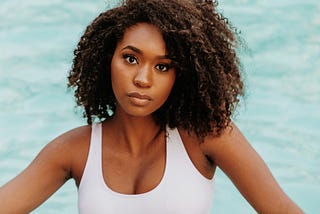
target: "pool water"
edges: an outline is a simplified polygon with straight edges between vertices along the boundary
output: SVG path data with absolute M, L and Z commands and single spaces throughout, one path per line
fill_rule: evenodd
M 219 8 L 241 32 L 242 37 L 246 42 L 246 49 L 241 50 L 241 56 L 246 84 L 246 96 L 239 107 L 234 119 L 253 146 L 261 155 L 282 187 L 292 199 L 302 207 L 306 213 L 317 213 L 320 200 L 320 110 L 320 29 L 320 4 L 318 0 L 307 0 L 303 1 L 293 0 L 272 1 L 262 0 L 229 0 L 220 2 Z M 58 135 L 74 127 L 85 124 L 78 109 L 74 108 L 75 104 L 71 92 L 66 89 L 66 76 L 71 64 L 73 50 L 88 23 L 101 12 L 115 3 L 99 0 L 67 1 L 59 0 L 43 1 L 31 0 L 27 1 L 9 0 L 1 0 L 0 5 L 0 135 L 0 186 L 6 182 L 26 167 L 44 145 Z M 213 203 L 213 213 L 255 213 L 223 173 L 218 171 L 216 177 L 215 197 Z M 77 213 L 77 190 L 73 181 L 69 181 L 53 196 L 33 213 Z

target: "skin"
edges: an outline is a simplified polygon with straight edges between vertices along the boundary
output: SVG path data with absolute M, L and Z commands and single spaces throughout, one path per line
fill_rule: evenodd
M 112 85 L 117 101 L 117 108 L 113 118 L 103 123 L 102 144 L 103 151 L 102 155 L 103 175 L 106 184 L 114 191 L 125 194 L 137 194 L 151 191 L 160 183 L 165 169 L 165 132 L 158 134 L 159 128 L 153 119 L 151 114 L 165 102 L 175 81 L 175 70 L 169 66 L 171 61 L 166 56 L 166 47 L 161 34 L 157 28 L 145 23 L 140 23 L 126 30 L 123 40 L 118 42 L 111 64 Z M 235 125 L 231 124 L 219 137 L 207 136 L 202 144 L 194 134 L 189 135 L 185 130 L 178 128 L 184 145 L 191 160 L 200 173 L 207 178 L 213 178 L 217 165 L 225 172 L 249 203 L 260 213 L 303 213 L 301 209 L 294 204 L 281 189 L 264 162 L 251 146 Z M 55 139 L 47 145 L 23 172 L 0 188 L 0 206 L 3 213 L 29 213 L 43 202 L 69 179 L 73 178 L 79 187 L 86 162 L 90 142 L 91 126 L 82 126 L 65 133 Z

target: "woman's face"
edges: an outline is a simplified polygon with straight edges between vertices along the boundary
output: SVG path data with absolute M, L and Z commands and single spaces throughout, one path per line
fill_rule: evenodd
M 171 59 L 169 59 L 167 55 L 166 46 L 161 33 L 159 29 L 151 24 L 143 23 L 139 23 L 127 29 L 125 32 L 122 40 L 118 42 L 111 63 L 111 74 L 112 88 L 117 101 L 117 110 L 122 110 L 132 116 L 148 116 L 161 107 L 168 97 L 174 84 L 176 75 L 174 70 L 171 66 Z

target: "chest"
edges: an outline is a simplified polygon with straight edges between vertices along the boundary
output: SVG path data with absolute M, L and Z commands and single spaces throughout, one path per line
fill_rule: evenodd
M 101 213 L 101 209 L 106 213 L 185 213 L 186 209 L 190 213 L 210 213 L 212 203 L 213 187 L 213 181 L 204 177 L 195 166 L 189 156 L 183 144 L 177 144 L 174 139 L 169 139 L 166 143 L 154 151 L 150 151 L 150 155 L 140 159 L 127 158 L 124 154 L 117 154 L 113 151 L 111 155 L 102 151 L 102 156 L 95 160 L 94 156 L 89 154 L 88 160 L 86 166 L 79 189 L 79 213 Z
M 156 144 L 152 146 L 144 152 L 137 154 L 133 154 L 125 150 L 125 151 L 118 148 L 109 147 L 107 143 L 103 145 L 102 158 L 102 172 L 103 180 L 109 188 L 116 192 L 124 194 L 141 194 L 150 191 L 159 185 L 165 172 L 167 162 L 166 145 L 165 140 L 161 141 L 153 143 Z
M 175 139 L 167 139 L 163 133 L 150 149 L 138 155 L 134 156 L 125 151 L 118 150 L 107 145 L 109 144 L 103 144 L 102 157 L 102 172 L 104 180 L 107 186 L 116 192 L 127 194 L 139 194 L 151 191 L 157 187 L 164 177 L 168 169 L 171 168 L 173 163 L 178 163 L 182 165 L 175 166 L 175 172 L 185 172 L 188 170 L 193 172 L 201 177 L 205 180 L 212 178 L 215 169 L 201 151 L 198 143 L 191 142 L 187 140 L 183 141 L 179 135 L 174 135 Z

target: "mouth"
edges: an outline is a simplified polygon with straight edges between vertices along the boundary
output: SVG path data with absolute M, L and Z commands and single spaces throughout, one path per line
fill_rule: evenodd
M 138 99 L 151 101 L 152 99 L 150 96 L 138 93 L 139 92 L 130 92 L 132 93 L 128 93 L 128 96 L 131 98 L 136 98 Z
M 144 94 L 141 94 L 137 92 L 131 92 L 133 93 L 128 93 L 128 96 L 131 103 L 136 106 L 142 107 L 148 105 L 152 100 L 153 99 L 149 96 Z

